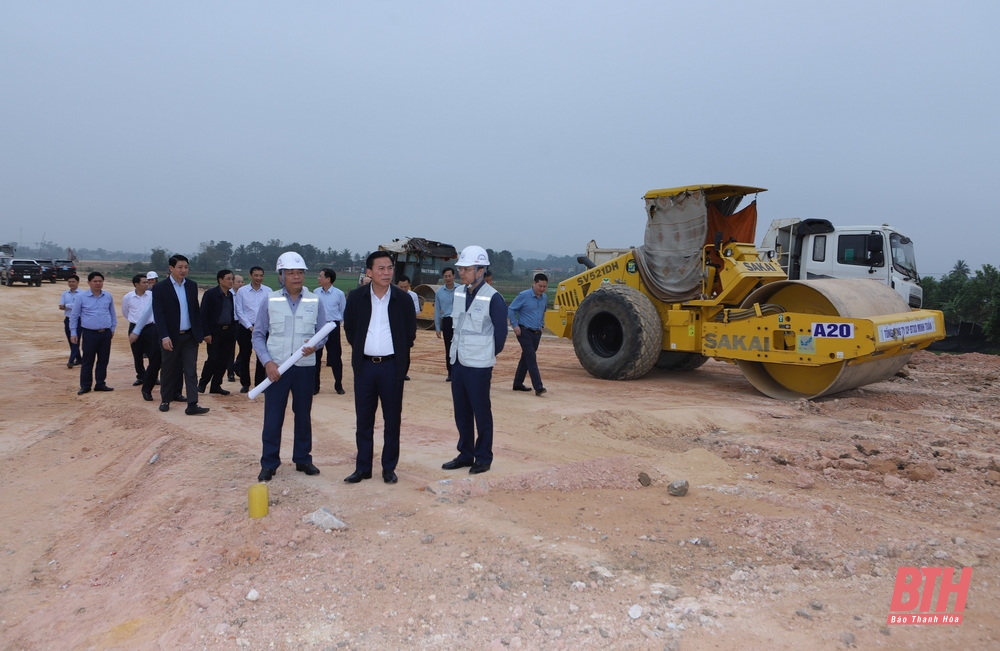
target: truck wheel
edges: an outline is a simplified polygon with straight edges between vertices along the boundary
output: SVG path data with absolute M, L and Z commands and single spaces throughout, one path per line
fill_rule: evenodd
M 636 289 L 623 285 L 606 285 L 591 293 L 582 303 L 574 318 L 572 338 L 576 354 L 582 366 L 591 374 L 601 379 L 630 380 L 645 376 L 652 368 L 660 355 L 662 343 L 662 327 L 659 315 L 649 298 Z
M 698 353 L 673 351 L 661 351 L 655 366 L 660 369 L 675 371 L 688 371 L 693 370 L 703 365 L 709 358 Z
M 36 287 L 40 287 L 42 283 L 42 280 L 40 279 L 34 282 Z

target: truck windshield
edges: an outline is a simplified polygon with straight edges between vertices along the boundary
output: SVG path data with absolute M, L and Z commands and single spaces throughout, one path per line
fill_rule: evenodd
M 912 240 L 898 233 L 890 233 L 890 242 L 893 266 L 896 270 L 910 278 L 915 279 L 919 277 L 917 273 L 914 251 Z

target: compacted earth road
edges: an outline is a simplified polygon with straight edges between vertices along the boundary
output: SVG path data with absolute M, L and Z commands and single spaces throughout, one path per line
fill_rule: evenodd
M 547 391 L 542 397 L 510 390 L 519 350 L 512 336 L 494 372 L 495 460 L 490 472 L 478 475 L 440 469 L 455 453 L 456 435 L 441 342 L 430 331 L 419 332 L 405 389 L 399 484 L 342 482 L 354 470 L 354 406 L 349 369 L 346 395 L 336 395 L 328 368 L 313 408 L 315 477 L 295 472 L 286 436 L 283 465 L 269 485 L 269 515 L 250 520 L 246 495 L 259 470 L 263 402 L 239 394 L 202 396 L 211 413 L 191 418 L 178 408 L 163 415 L 134 388 L 125 327 L 115 336 L 109 378 L 115 392 L 77 395 L 78 370 L 66 368 L 67 349 L 58 302 L 62 284 L 0 289 L 2 528 L 0 532 L 0 649 L 246 649 L 541 648 L 689 649 L 996 648 L 1000 645 L 1000 436 L 1000 359 L 991 356 L 914 354 L 905 370 L 888 381 L 811 402 L 779 402 L 758 394 L 731 365 L 712 361 L 692 373 L 655 372 L 636 382 L 607 382 L 588 376 L 577 363 L 570 342 L 545 336 L 538 355 Z M 888 625 L 894 592 L 910 617 L 937 606 L 934 590 L 895 585 L 900 567 L 971 570 L 961 613 L 952 596 L 943 612 L 961 624 Z M 321 529 L 310 517 L 323 508 L 347 526 Z M 107 282 L 118 306 L 128 284 Z M 668 485 L 686 480 L 687 494 L 671 495 Z

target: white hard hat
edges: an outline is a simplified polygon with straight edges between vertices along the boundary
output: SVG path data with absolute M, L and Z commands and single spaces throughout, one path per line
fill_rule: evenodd
M 289 251 L 280 255 L 277 261 L 276 268 L 278 272 L 288 269 L 297 269 L 306 270 L 307 266 L 303 258 L 297 252 Z
M 463 249 L 456 263 L 456 266 L 487 266 L 490 264 L 486 250 L 479 246 L 471 245 Z
M 146 275 L 147 280 L 148 279 L 156 279 L 158 278 L 158 274 L 154 271 L 149 271 Z

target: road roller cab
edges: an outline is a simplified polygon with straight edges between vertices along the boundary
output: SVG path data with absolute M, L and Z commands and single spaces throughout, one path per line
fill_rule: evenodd
M 580 364 L 594 376 L 606 379 L 635 379 L 655 368 L 692 371 L 710 358 L 736 363 L 745 377 L 762 393 L 780 399 L 815 398 L 891 377 L 906 363 L 911 352 L 945 336 L 941 312 L 911 309 L 892 289 L 871 280 L 789 281 L 778 262 L 761 259 L 753 242 L 757 216 L 757 196 L 764 188 L 729 185 L 699 185 L 650 191 L 645 195 L 646 221 L 644 244 L 558 284 L 553 309 L 546 314 L 546 327 L 558 335 L 572 338 Z M 755 197 L 741 209 L 745 197 Z
M 417 314 L 418 326 L 425 329 L 433 328 L 434 320 L 434 298 L 436 290 L 441 286 L 442 272 L 444 268 L 455 264 L 458 254 L 454 246 L 447 244 L 422 238 L 406 237 L 378 246 L 379 250 L 389 252 L 394 264 L 393 285 L 404 276 L 409 277 L 412 289 L 419 297 L 420 309 Z

